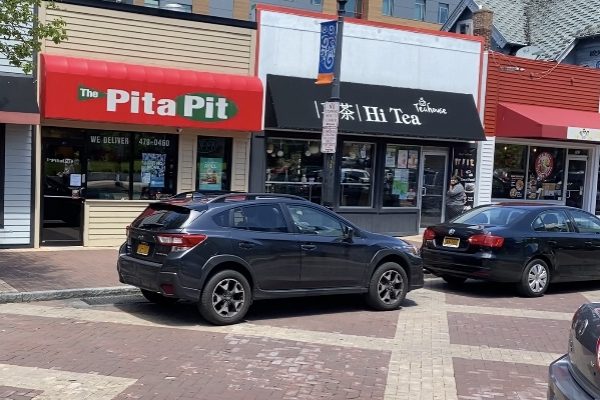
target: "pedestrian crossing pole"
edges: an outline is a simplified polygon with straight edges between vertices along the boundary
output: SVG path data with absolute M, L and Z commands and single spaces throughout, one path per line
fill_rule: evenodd
M 336 42 L 334 64 L 334 75 L 331 87 L 331 92 L 330 103 L 337 103 L 337 110 L 339 110 L 340 96 L 342 45 L 345 8 L 347 0 L 337 0 L 338 8 L 338 13 L 336 35 Z M 322 205 L 333 209 L 335 202 L 335 178 L 336 152 L 330 152 L 323 153 L 324 159 L 322 182 Z M 339 122 L 339 114 L 337 116 Z

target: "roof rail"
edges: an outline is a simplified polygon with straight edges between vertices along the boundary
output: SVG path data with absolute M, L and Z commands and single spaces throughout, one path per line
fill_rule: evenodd
M 229 194 L 244 193 L 242 192 L 231 191 L 217 190 L 200 190 L 196 191 L 192 191 L 182 192 L 172 196 L 166 200 L 177 199 L 187 199 L 191 198 L 192 200 L 197 199 L 204 199 L 216 196 L 220 196 Z
M 266 199 L 285 198 L 304 201 L 309 201 L 302 197 L 294 195 L 274 193 L 230 193 L 228 194 L 224 194 L 208 200 L 209 203 L 217 203 L 231 201 L 238 201 L 253 200 Z

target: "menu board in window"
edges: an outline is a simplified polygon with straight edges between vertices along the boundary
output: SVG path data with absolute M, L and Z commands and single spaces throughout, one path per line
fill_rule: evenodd
M 476 184 L 476 170 L 477 148 L 455 148 L 452 166 L 452 176 L 458 177 L 465 190 L 466 197 L 465 208 L 468 209 L 473 208 L 475 200 Z

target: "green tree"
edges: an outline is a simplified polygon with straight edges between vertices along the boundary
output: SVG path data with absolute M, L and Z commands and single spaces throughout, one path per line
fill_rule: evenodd
M 45 2 L 41 0 L 0 0 L 0 55 L 4 55 L 12 66 L 21 68 L 26 73 L 31 73 L 33 68 L 33 58 L 35 53 L 40 51 L 43 40 L 48 39 L 57 44 L 67 39 L 65 22 L 59 18 L 41 22 L 38 17 L 36 9 L 44 7 L 48 10 L 57 9 L 57 5 L 52 1 Z

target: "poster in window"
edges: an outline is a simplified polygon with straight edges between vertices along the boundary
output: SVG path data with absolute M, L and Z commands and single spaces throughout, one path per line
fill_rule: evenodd
M 406 200 L 408 197 L 408 192 L 409 170 L 407 169 L 394 169 L 394 177 L 392 189 L 392 194 L 397 195 L 400 200 Z
M 222 190 L 222 176 L 221 176 L 223 168 L 223 158 L 201 158 L 199 162 L 199 190 Z
M 390 147 L 388 146 L 386 150 L 386 158 L 385 167 L 388 168 L 394 168 L 396 165 L 396 150 L 394 147 Z
M 141 171 L 142 183 L 147 185 L 152 188 L 163 188 L 165 184 L 166 154 L 148 153 L 142 153 L 142 160 Z
M 418 167 L 418 160 L 419 154 L 418 150 L 409 150 L 408 159 L 408 168 L 413 169 L 417 169 Z
M 407 168 L 408 160 L 408 151 L 406 150 L 398 150 L 397 167 L 398 168 Z

